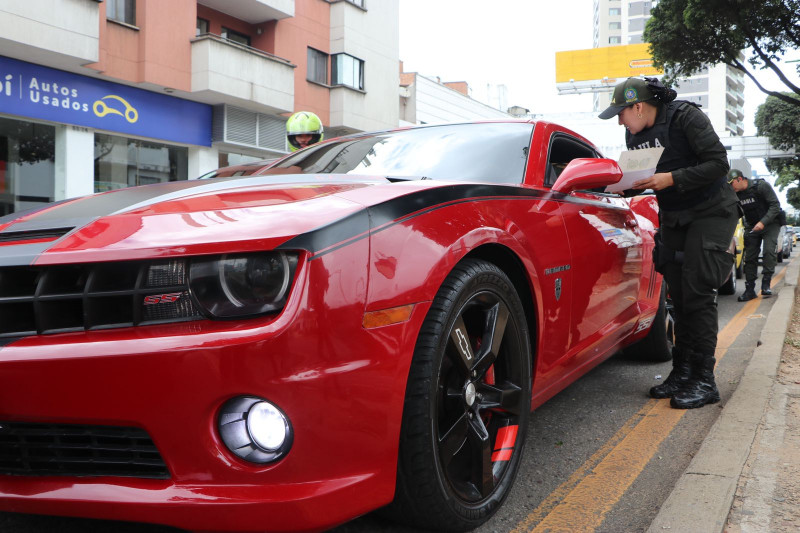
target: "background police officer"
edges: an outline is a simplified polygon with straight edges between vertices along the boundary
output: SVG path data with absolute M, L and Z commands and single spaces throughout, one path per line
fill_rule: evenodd
M 634 190 L 655 190 L 660 210 L 660 236 L 663 243 L 659 255 L 659 271 L 663 273 L 674 305 L 676 344 L 673 350 L 673 369 L 665 382 L 650 389 L 650 396 L 657 398 L 669 397 L 673 408 L 693 408 L 720 401 L 713 373 L 718 329 L 717 306 L 717 289 L 725 280 L 732 267 L 733 256 L 727 252 L 739 217 L 738 199 L 726 182 L 726 174 L 729 168 L 726 152 L 706 115 L 690 102 L 675 100 L 676 92 L 666 88 L 655 78 L 629 78 L 615 87 L 611 105 L 598 116 L 603 120 L 617 116 L 619 124 L 626 127 L 626 144 L 629 149 L 664 147 L 654 175 L 634 183 Z
M 286 124 L 287 138 L 290 150 L 293 152 L 316 143 L 322 140 L 324 131 L 322 123 L 318 116 L 312 112 L 300 111 L 295 113 L 288 119 Z
M 744 240 L 744 255 L 745 291 L 739 296 L 738 301 L 746 301 L 756 298 L 755 287 L 757 275 L 759 253 L 763 250 L 762 280 L 761 291 L 762 296 L 767 297 L 773 295 L 770 286 L 777 259 L 776 249 L 780 226 L 779 220 L 780 204 L 775 191 L 769 183 L 762 179 L 748 180 L 739 169 L 732 169 L 728 174 L 728 180 L 739 198 L 744 214 L 745 235 Z

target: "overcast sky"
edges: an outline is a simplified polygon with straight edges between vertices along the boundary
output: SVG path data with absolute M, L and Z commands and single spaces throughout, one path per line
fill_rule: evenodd
M 555 52 L 591 48 L 593 31 L 593 0 L 559 0 L 547 2 L 538 0 L 400 0 L 400 58 L 406 72 L 416 72 L 430 78 L 440 77 L 442 81 L 467 81 L 475 98 L 484 101 L 487 83 L 507 85 L 508 91 L 508 105 L 519 105 L 535 113 L 592 112 L 592 99 L 590 95 L 558 95 L 555 85 Z M 744 135 L 755 135 L 754 114 L 766 97 L 746 78 Z M 774 76 L 762 71 L 757 75 L 762 84 L 774 90 L 788 90 Z M 753 169 L 762 174 L 767 172 L 762 160 L 750 160 Z M 796 83 L 800 80 L 791 67 L 783 69 Z M 796 51 L 791 57 L 800 57 Z
M 553 2 L 530 0 L 400 0 L 400 56 L 406 72 L 417 72 L 428 77 L 439 77 L 444 81 L 467 81 L 473 92 L 473 96 L 479 99 L 486 90 L 486 83 L 505 84 L 509 91 L 508 104 L 522 106 L 536 113 L 548 112 L 591 111 L 591 95 L 559 96 L 555 88 L 555 52 L 588 48 L 592 48 L 592 0 L 560 0 Z

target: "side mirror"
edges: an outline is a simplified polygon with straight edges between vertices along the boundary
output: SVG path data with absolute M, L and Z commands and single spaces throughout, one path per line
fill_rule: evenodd
M 622 177 L 622 172 L 616 161 L 610 159 L 588 158 L 578 158 L 572 160 L 562 172 L 552 187 L 553 191 L 568 194 L 576 190 L 586 190 L 598 187 L 604 187 L 618 182 Z

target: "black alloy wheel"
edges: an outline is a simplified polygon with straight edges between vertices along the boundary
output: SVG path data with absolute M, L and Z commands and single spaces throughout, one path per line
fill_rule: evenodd
M 453 531 L 467 531 L 481 525 L 496 511 L 511 489 L 521 458 L 530 410 L 531 388 L 531 358 L 527 324 L 521 302 L 510 280 L 497 266 L 484 261 L 468 259 L 457 266 L 442 285 L 429 311 L 418 339 L 408 381 L 401 438 L 396 498 L 389 510 L 392 517 L 415 526 Z

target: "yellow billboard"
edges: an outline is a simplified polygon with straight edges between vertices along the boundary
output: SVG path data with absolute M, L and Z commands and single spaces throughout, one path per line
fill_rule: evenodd
M 654 67 L 648 49 L 648 42 L 621 46 L 615 46 L 560 52 L 556 52 L 556 83 L 561 83 L 598 80 L 646 75 L 660 75 L 664 72 Z

